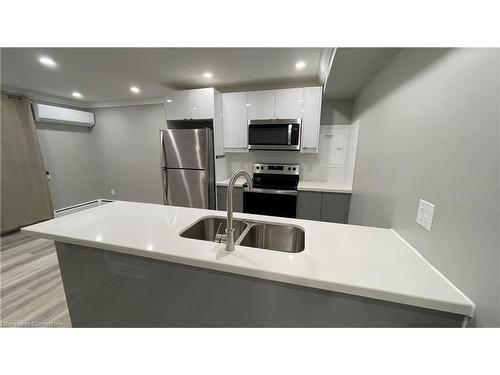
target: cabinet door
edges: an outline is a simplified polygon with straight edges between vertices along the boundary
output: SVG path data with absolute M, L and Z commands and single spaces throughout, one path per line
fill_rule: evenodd
M 247 113 L 247 92 L 237 92 L 235 93 L 227 93 L 223 94 L 223 118 L 224 140 L 224 149 L 227 151 L 248 151 L 248 136 Z
M 337 193 L 323 193 L 321 209 L 321 221 L 333 222 L 338 223 L 347 223 L 350 203 L 351 194 Z
M 301 219 L 316 220 L 318 221 L 321 220 L 321 211 L 322 197 L 322 193 L 318 192 L 299 191 L 297 199 L 297 218 Z
M 295 88 L 293 89 L 286 89 L 276 90 L 275 118 L 282 119 L 302 118 L 304 111 L 304 88 Z
M 167 98 L 166 107 L 166 116 L 167 120 L 182 120 L 186 119 L 190 117 L 188 94 L 186 90 L 172 92 Z
M 222 94 L 216 90 L 214 90 L 214 114 L 213 121 L 214 137 L 214 141 L 215 155 L 218 156 L 224 155 L 224 138 L 225 136 L 223 128 L 223 121 Z
M 318 151 L 321 110 L 322 88 L 318 86 L 319 87 L 310 87 L 304 88 L 304 112 L 302 128 L 302 141 L 301 152 L 317 153 Z
M 204 88 L 200 89 L 188 90 L 189 94 L 189 98 L 190 118 L 195 119 L 212 119 L 214 116 L 214 88 Z
M 270 119 L 275 118 L 275 90 L 267 90 L 263 91 L 256 91 L 248 92 L 248 120 L 263 119 Z

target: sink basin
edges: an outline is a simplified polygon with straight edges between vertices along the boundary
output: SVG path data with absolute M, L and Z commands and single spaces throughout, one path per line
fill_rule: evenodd
M 240 245 L 249 247 L 293 253 L 304 251 L 304 240 L 305 236 L 304 232 L 301 228 L 291 225 L 266 223 L 247 220 L 241 220 L 233 219 L 233 227 L 235 231 L 235 245 Z M 180 234 L 181 237 L 200 240 L 220 242 L 216 238 L 216 234 L 225 234 L 225 230 L 227 226 L 227 219 L 219 217 L 206 217 L 196 222 Z
M 253 247 L 293 253 L 304 251 L 304 231 L 300 228 L 288 225 L 264 223 L 254 223 L 239 244 L 243 246 Z
M 180 234 L 182 237 L 194 239 L 210 241 L 214 241 L 217 233 L 221 234 L 225 234 L 225 230 L 227 227 L 227 219 L 218 217 L 206 217 L 197 222 L 187 229 Z M 247 226 L 246 222 L 239 220 L 233 220 L 233 227 L 235 230 L 235 237 L 237 240 Z

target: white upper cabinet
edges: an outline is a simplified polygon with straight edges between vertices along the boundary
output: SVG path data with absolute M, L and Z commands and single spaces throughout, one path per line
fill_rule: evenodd
M 248 92 L 248 120 L 263 119 L 270 119 L 275 118 L 275 90 L 267 90 L 263 91 L 254 91 Z
M 321 112 L 322 94 L 322 87 L 318 86 L 319 87 L 308 87 L 304 88 L 304 112 L 303 112 L 301 152 L 308 153 L 318 153 L 319 136 Z
M 282 119 L 302 118 L 304 111 L 304 88 L 294 88 L 292 89 L 288 89 L 276 90 L 275 118 Z
M 188 91 L 183 90 L 181 91 L 175 91 L 171 93 L 167 99 L 166 104 L 166 114 L 167 120 L 183 120 L 189 118 L 189 106 Z
M 202 88 L 204 89 L 184 90 L 176 91 L 172 92 L 167 99 L 166 106 L 166 112 L 167 120 L 205 119 L 210 119 L 214 117 L 214 88 Z
M 223 120 L 224 142 L 224 150 L 230 152 L 237 152 L 248 151 L 248 129 L 247 125 L 248 121 L 247 112 L 248 94 L 245 92 L 237 92 L 233 93 L 226 93 L 222 94 L 223 100 Z
M 178 120 L 190 120 L 213 119 L 214 148 L 216 156 L 224 155 L 223 121 L 222 98 L 222 94 L 213 88 L 204 88 L 202 89 L 187 90 L 173 91 L 166 99 L 166 117 L 167 121 Z
M 209 119 L 214 118 L 214 88 L 204 88 L 200 89 L 188 90 L 189 103 L 190 109 L 190 119 Z
M 229 152 L 246 151 L 248 146 L 248 121 L 260 119 L 285 119 L 302 118 L 302 129 L 301 152 L 308 153 L 318 153 L 322 95 L 322 86 L 313 87 L 243 92 L 227 93 L 223 94 L 223 118 L 224 140 L 224 151 Z

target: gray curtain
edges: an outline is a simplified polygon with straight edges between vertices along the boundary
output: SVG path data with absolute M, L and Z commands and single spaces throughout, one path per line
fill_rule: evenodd
M 2 93 L 1 100 L 1 233 L 5 233 L 30 224 L 53 218 L 53 208 L 43 162 L 38 141 L 35 125 L 30 104 L 27 98 L 15 98 Z

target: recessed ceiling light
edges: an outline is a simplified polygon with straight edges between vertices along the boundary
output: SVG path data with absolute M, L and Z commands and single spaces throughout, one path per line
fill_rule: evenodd
M 44 65 L 51 67 L 56 67 L 57 65 L 57 64 L 54 60 L 49 57 L 45 56 L 43 56 L 39 58 L 39 62 Z
M 172 103 L 172 100 L 171 99 L 167 99 L 166 102 L 168 103 Z
M 300 61 L 296 63 L 295 66 L 297 70 L 299 70 L 303 69 L 306 65 L 306 63 L 302 61 Z
M 130 91 L 136 94 L 140 93 L 140 89 L 138 87 L 134 86 L 132 86 L 131 88 L 130 86 Z
M 83 97 L 82 94 L 76 91 L 72 93 L 72 96 L 76 98 L 81 98 Z
M 204 77 L 209 79 L 212 78 L 212 73 L 208 72 L 205 72 L 203 75 Z

